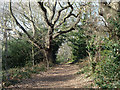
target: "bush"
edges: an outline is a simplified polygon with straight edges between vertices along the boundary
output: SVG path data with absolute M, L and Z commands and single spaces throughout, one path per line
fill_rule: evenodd
M 6 62 L 9 68 L 20 67 L 25 65 L 27 61 L 30 61 L 31 59 L 31 44 L 24 40 L 17 39 L 19 40 L 12 40 L 8 42 L 8 50 L 6 60 Z M 3 50 L 3 61 L 2 59 L 3 63 L 3 68 L 5 68 L 5 53 Z
M 120 52 L 117 51 L 120 50 L 119 44 L 114 42 L 111 40 L 105 40 L 104 43 L 104 50 L 101 51 L 101 61 L 97 64 L 95 76 L 96 78 L 96 83 L 99 87 L 104 88 L 120 88 L 120 76 L 119 78 L 120 74 Z
M 70 37 L 69 40 L 71 43 L 70 45 L 72 49 L 72 58 L 75 62 L 76 60 L 79 61 L 77 60 L 82 59 L 88 56 L 87 51 L 86 53 L 87 48 L 85 47 L 87 47 L 86 40 L 86 35 L 84 34 L 84 30 L 81 28 L 79 28 L 78 32 L 72 32 Z M 72 37 L 71 38 L 71 36 L 72 36 Z
M 104 41 L 103 45 L 102 46 L 101 56 L 101 60 L 98 64 L 96 68 L 96 72 L 95 75 L 96 79 L 96 83 L 99 87 L 104 88 L 120 88 L 120 20 L 118 17 L 115 21 L 113 18 L 109 18 L 111 19 L 107 21 L 113 26 L 112 29 L 111 35 L 110 33 L 109 35 L 109 39 L 105 38 Z

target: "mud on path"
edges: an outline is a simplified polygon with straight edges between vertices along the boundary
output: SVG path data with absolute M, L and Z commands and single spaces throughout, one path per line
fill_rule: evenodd
M 85 78 L 85 75 L 83 74 L 78 75 L 76 74 L 80 69 L 78 65 L 72 65 L 68 64 L 66 65 L 59 65 L 55 67 L 54 68 L 49 70 L 45 72 L 41 72 L 40 74 L 33 75 L 32 78 L 28 79 L 25 80 L 20 83 L 17 84 L 13 86 L 8 87 L 11 88 L 13 87 L 14 88 L 84 88 L 84 87 L 89 85 L 94 82 L 89 78 Z

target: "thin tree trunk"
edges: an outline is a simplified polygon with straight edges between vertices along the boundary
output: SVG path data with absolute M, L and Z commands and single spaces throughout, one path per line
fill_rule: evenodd
M 35 64 L 34 53 L 34 46 L 32 42 L 32 59 L 33 67 Z
M 7 31 L 5 29 L 4 36 L 4 42 L 5 46 L 3 47 L 5 48 L 4 51 L 5 52 L 4 55 L 4 62 L 5 68 L 4 68 L 6 73 L 6 77 L 8 81 L 10 80 L 9 77 L 8 68 L 9 70 L 9 65 L 7 64 L 8 56 L 8 45 L 7 44 L 8 40 Z
M 8 54 L 7 56 L 8 52 L 7 54 L 8 50 L 7 42 L 8 40 L 7 35 L 7 31 L 5 29 L 4 34 L 4 53 L 5 51 L 4 56 L 5 60 L 4 58 L 5 66 L 5 70 L 9 69 L 8 68 L 7 62 L 7 58 Z

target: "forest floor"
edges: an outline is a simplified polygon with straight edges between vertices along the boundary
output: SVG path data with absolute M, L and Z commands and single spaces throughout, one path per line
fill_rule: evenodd
M 7 88 L 89 88 L 91 85 L 92 84 L 94 83 L 92 79 L 90 77 L 86 77 L 86 75 L 84 74 L 76 74 L 79 72 L 80 68 L 83 68 L 80 65 L 66 64 L 62 65 L 58 65 L 47 71 L 43 72 L 39 73 L 41 74 L 37 74 L 31 75 L 33 76 L 29 79 L 24 80 L 21 82 L 15 85 L 12 85 Z

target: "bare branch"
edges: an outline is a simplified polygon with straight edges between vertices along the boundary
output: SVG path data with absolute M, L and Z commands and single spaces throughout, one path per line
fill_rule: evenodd
M 36 40 L 32 37 L 30 35 L 25 29 L 18 21 L 14 15 L 12 10 L 11 1 L 12 0 L 10 0 L 9 5 L 9 9 L 12 16 L 16 23 L 23 31 L 28 37 L 30 41 L 34 43 L 34 45 L 35 45 L 41 49 L 45 48 L 44 47 L 38 43 L 37 44 L 37 40 Z
M 70 3 L 69 1 L 68 4 L 71 9 L 71 11 L 69 13 L 63 20 L 60 24 L 55 27 L 56 28 L 62 25 L 66 20 L 68 18 L 73 15 L 74 16 L 76 15 L 72 13 L 73 11 L 73 7 Z
M 55 1 L 55 5 L 53 7 L 53 13 L 51 18 L 51 22 L 52 21 L 54 17 L 57 4 L 57 1 Z
M 76 19 L 78 17 L 79 13 L 76 15 L 72 13 L 71 16 L 74 16 Z
M 57 21 L 58 21 L 62 11 L 70 7 L 69 5 L 65 7 L 64 7 L 58 11 L 58 13 L 57 17 L 54 22 L 54 26 L 55 25 Z
M 116 12 L 120 12 L 119 8 L 118 10 L 117 10 L 110 6 L 111 5 L 106 2 L 102 2 L 99 4 L 103 5 L 108 8 L 111 9 Z M 119 1 L 118 3 L 120 3 Z M 111 2 L 110 1 L 110 3 L 111 3 Z
M 71 32 L 69 31 L 75 30 L 76 25 L 79 23 L 80 19 L 80 13 L 77 18 L 77 21 L 69 28 L 65 31 L 60 31 L 53 35 L 53 38 L 57 38 L 58 36 L 63 34 L 66 33 Z
M 59 4 L 62 9 L 63 7 L 59 1 Z
M 14 15 L 12 11 L 11 0 L 10 1 L 9 5 L 10 4 L 9 6 L 10 12 L 17 25 L 19 26 L 28 37 L 28 38 L 32 38 L 29 34 L 24 28 L 18 21 Z
M 60 31 L 54 35 L 53 34 L 53 38 L 57 38 L 58 36 L 71 31 L 76 29 L 72 27 L 67 30 L 65 31 Z
M 43 4 L 43 2 L 38 2 L 39 5 L 44 14 L 44 18 L 46 22 L 48 25 L 48 26 L 53 27 L 53 24 L 49 22 L 51 21 L 49 21 L 47 15 L 47 11 Z
M 112 30 L 113 29 L 109 27 L 106 22 L 102 19 L 103 23 L 104 22 L 106 29 L 107 27 L 109 31 L 107 32 L 111 32 Z
M 22 38 L 22 33 L 19 31 L 15 29 L 14 24 L 12 27 L 12 30 L 18 34 L 20 38 L 21 36 Z
M 33 37 L 34 37 L 36 33 L 36 29 L 33 19 L 31 7 L 30 2 L 29 0 L 29 7 L 31 20 L 30 20 L 32 25 Z
M 27 15 L 20 12 L 19 13 L 24 16 L 27 20 L 30 20 L 29 21 L 34 23 L 34 28 L 38 30 L 40 30 L 40 28 L 38 28 L 37 24 L 36 26 L 33 20 L 31 19 L 30 19 L 31 18 L 27 16 Z M 25 25 L 29 30 L 31 28 L 29 28 Z

